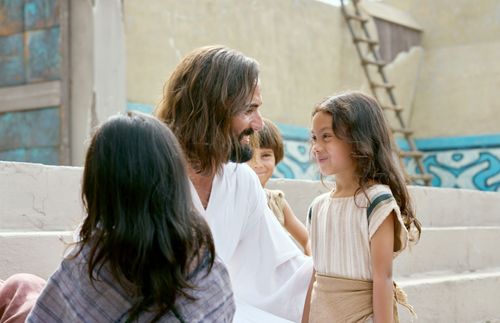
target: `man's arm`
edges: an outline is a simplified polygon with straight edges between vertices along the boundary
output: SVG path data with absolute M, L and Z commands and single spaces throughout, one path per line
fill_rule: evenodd
M 239 215 L 245 218 L 245 223 L 242 229 L 238 245 L 229 262 L 231 278 L 236 295 L 249 304 L 278 316 L 294 321 L 300 321 L 302 314 L 306 294 L 312 271 L 312 262 L 310 258 L 304 255 L 278 221 L 268 206 L 266 196 L 255 173 L 246 165 L 239 165 L 241 174 L 238 187 L 241 206 L 246 206 Z

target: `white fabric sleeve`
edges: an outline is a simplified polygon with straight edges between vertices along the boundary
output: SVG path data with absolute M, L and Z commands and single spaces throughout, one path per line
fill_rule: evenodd
M 247 183 L 248 207 L 244 216 L 247 218 L 243 228 L 242 235 L 234 254 L 229 262 L 232 282 L 236 298 L 248 304 L 286 319 L 297 322 L 301 319 L 306 294 L 312 272 L 312 259 L 304 255 L 287 234 L 269 208 L 267 204 L 267 199 L 256 175 L 253 171 Z
M 394 252 L 398 253 L 405 249 L 407 245 L 408 237 L 408 232 L 404 224 L 400 211 L 399 207 L 393 197 L 379 202 L 373 210 L 369 217 L 369 239 L 371 240 L 377 231 L 380 226 L 393 212 L 396 216 L 395 220 L 394 237 Z

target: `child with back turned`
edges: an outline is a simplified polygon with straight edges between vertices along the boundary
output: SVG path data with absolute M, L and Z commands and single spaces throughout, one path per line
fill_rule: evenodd
M 49 279 L 28 318 L 29 322 L 231 322 L 235 311 L 235 305 L 228 272 L 215 253 L 213 239 L 208 225 L 193 206 L 184 158 L 175 136 L 163 123 L 153 117 L 137 113 L 130 113 L 114 117 L 99 127 L 93 136 L 87 152 L 83 174 L 82 197 L 87 215 L 79 232 L 79 240 L 71 254 L 64 259 L 58 269 Z

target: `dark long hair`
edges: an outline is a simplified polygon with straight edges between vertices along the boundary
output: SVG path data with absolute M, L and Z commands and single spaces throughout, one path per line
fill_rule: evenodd
M 97 274 L 106 265 L 115 279 L 130 295 L 133 305 L 129 312 L 129 321 L 134 321 L 145 310 L 156 312 L 156 320 L 172 309 L 179 294 L 192 299 L 188 290 L 194 288 L 187 278 L 193 266 L 209 257 L 208 274 L 213 264 L 215 254 L 213 241 L 208 225 L 196 211 L 192 203 L 188 179 L 181 150 L 176 139 L 170 130 L 158 120 L 150 116 L 137 113 L 129 113 L 114 117 L 102 125 L 94 135 L 87 152 L 83 176 L 82 197 L 87 215 L 80 232 L 80 253 L 85 246 L 89 247 L 88 272 L 91 282 L 95 281 Z
M 199 173 L 210 174 L 221 169 L 222 165 L 228 161 L 235 144 L 235 139 L 231 129 L 231 118 L 245 110 L 258 82 L 258 65 L 256 61 L 235 50 L 220 46 L 207 46 L 195 50 L 183 58 L 170 77 L 164 87 L 163 98 L 156 110 L 155 115 L 172 129 L 178 139 L 191 166 Z
M 410 233 L 410 238 L 413 242 L 419 239 L 421 231 L 421 225 L 415 215 L 403 175 L 396 161 L 393 138 L 381 108 L 375 99 L 359 92 L 351 92 L 341 95 L 326 98 L 314 108 L 313 116 L 319 112 L 331 114 L 333 121 L 332 127 L 335 135 L 340 139 L 350 144 L 352 151 L 352 157 L 356 165 L 356 174 L 359 179 L 359 191 L 366 193 L 366 189 L 373 183 L 385 184 L 389 186 L 400 209 L 406 227 Z M 416 229 L 417 233 L 415 235 L 412 229 Z

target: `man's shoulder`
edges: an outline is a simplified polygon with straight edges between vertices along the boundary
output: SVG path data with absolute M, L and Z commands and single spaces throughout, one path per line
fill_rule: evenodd
M 222 180 L 229 189 L 233 190 L 234 189 L 238 191 L 235 193 L 248 194 L 261 194 L 265 195 L 257 175 L 247 164 L 241 163 L 226 163 L 223 168 Z
M 223 176 L 228 180 L 240 182 L 246 182 L 253 183 L 258 182 L 258 178 L 254 171 L 245 163 L 235 163 L 231 162 L 224 165 L 223 170 Z

